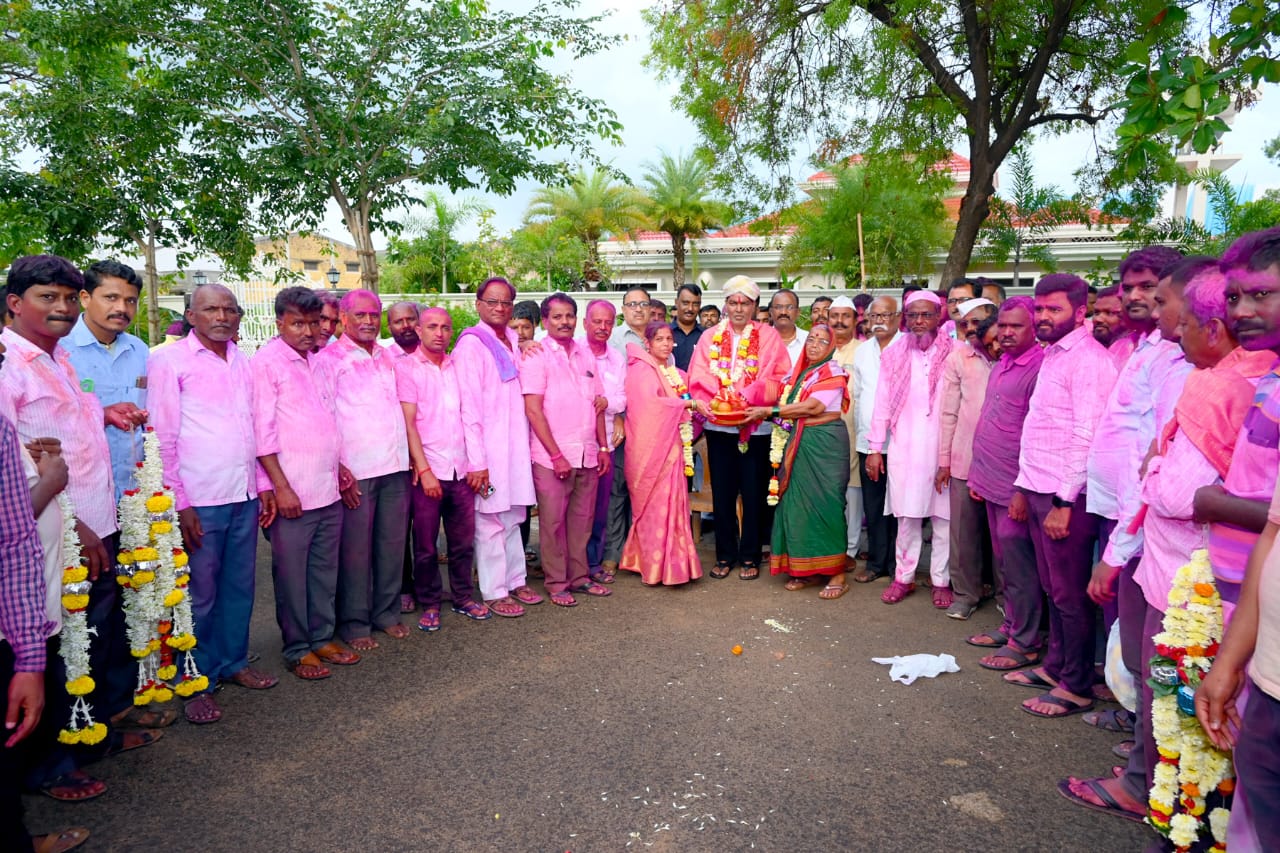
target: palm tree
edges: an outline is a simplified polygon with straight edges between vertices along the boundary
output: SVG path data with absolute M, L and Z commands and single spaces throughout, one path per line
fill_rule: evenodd
M 710 165 L 703 159 L 696 156 L 671 156 L 663 151 L 657 164 L 646 164 L 645 182 L 648 187 L 648 201 L 646 211 L 652 226 L 670 236 L 673 250 L 673 289 L 678 290 L 684 283 L 687 239 L 704 236 L 707 230 L 719 227 L 732 217 L 729 205 L 706 196 L 710 183 Z
M 1011 191 L 1008 199 L 997 196 L 990 200 L 990 215 L 981 228 L 983 243 L 975 252 L 980 258 L 999 264 L 1013 261 L 1013 287 L 1019 286 L 1020 265 L 1024 258 L 1037 264 L 1047 272 L 1056 272 L 1056 260 L 1048 246 L 1036 240 L 1056 228 L 1069 223 L 1092 223 L 1091 215 L 1087 205 L 1064 196 L 1053 186 L 1039 187 L 1035 185 L 1030 150 L 1024 146 L 1016 149 L 1010 161 L 1011 177 Z
M 633 187 L 619 181 L 607 170 L 595 169 L 589 173 L 580 169 L 564 186 L 545 186 L 536 191 L 526 215 L 532 221 L 561 221 L 569 233 L 582 242 L 586 255 L 583 267 L 583 280 L 594 283 L 600 281 L 598 243 L 604 236 L 633 232 L 645 224 L 643 195 Z

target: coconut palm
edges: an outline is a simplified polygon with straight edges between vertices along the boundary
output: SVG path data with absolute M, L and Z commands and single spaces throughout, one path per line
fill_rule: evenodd
M 673 253 L 673 289 L 677 290 L 684 284 L 686 251 L 688 239 L 701 237 L 710 229 L 720 227 L 732 217 L 732 211 L 729 205 L 707 196 L 710 185 L 710 165 L 703 159 L 696 156 L 672 156 L 663 152 L 656 164 L 647 164 L 644 179 L 648 189 L 648 201 L 645 210 L 654 229 L 667 233 L 671 238 Z
M 619 181 L 608 170 L 596 169 L 590 172 L 579 170 L 565 185 L 543 187 L 536 191 L 526 215 L 530 221 L 562 222 L 567 231 L 582 242 L 586 255 L 583 266 L 583 279 L 591 283 L 599 282 L 602 277 L 599 267 L 598 243 L 605 236 L 634 232 L 645 224 L 644 195 L 633 187 Z

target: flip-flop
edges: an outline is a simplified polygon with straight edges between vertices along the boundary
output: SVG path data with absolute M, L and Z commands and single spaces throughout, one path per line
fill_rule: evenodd
M 760 574 L 760 568 L 758 564 L 747 562 L 744 563 L 739 570 L 739 578 L 742 580 L 753 580 L 758 578 Z
M 875 573 L 865 567 L 853 573 L 853 580 L 858 583 L 864 584 L 873 582 L 881 578 L 886 576 L 887 573 Z
M 103 781 L 91 776 L 82 770 L 75 770 L 63 775 L 52 781 L 40 786 L 39 791 L 43 795 L 60 802 L 83 802 L 102 796 L 107 790 L 107 786 Z M 77 792 L 71 795 L 61 795 L 54 792 L 61 789 Z
M 808 577 L 794 577 L 789 579 L 783 587 L 788 591 L 799 591 L 823 582 L 824 578 L 820 576 L 810 576 Z
M 819 594 L 819 598 L 823 600 L 836 600 L 845 594 L 849 589 L 848 583 L 842 584 L 827 584 Z
M 1131 739 L 1120 741 L 1112 749 L 1112 754 L 1123 760 L 1128 761 L 1135 746 L 1135 741 Z
M 421 631 L 428 633 L 433 633 L 441 630 L 440 613 L 438 609 L 429 609 L 425 609 L 418 622 L 418 626 Z
M 995 671 L 1011 671 L 1038 664 L 1042 658 L 1038 652 L 1024 653 L 1007 644 L 992 652 L 987 658 L 993 658 L 1000 657 L 1015 661 L 1014 665 L 999 666 L 987 663 L 985 658 L 979 660 L 979 665 L 984 668 Z
M 727 577 L 732 571 L 732 564 L 724 561 L 717 561 L 714 566 L 709 572 L 711 577 L 717 579 L 722 579 Z
M 1045 691 L 1051 690 L 1059 686 L 1033 670 L 1030 670 L 1023 673 L 1027 680 L 1012 680 L 1007 677 L 1003 678 L 1004 682 L 1011 685 Z
M 113 736 L 104 756 L 111 757 L 129 751 L 148 746 L 156 742 L 164 736 L 164 731 L 156 729 L 145 730 L 123 731 Z
M 1081 797 L 1071 790 L 1070 785 L 1071 779 L 1060 780 L 1056 787 L 1060 794 L 1068 800 L 1089 810 L 1112 815 L 1134 823 L 1143 823 L 1146 817 L 1146 813 L 1138 814 L 1123 808 L 1107 790 L 1100 785 L 1100 780 L 1083 780 L 1090 789 L 1105 805 L 1095 804 Z
M 31 837 L 32 846 L 35 853 L 65 853 L 82 845 L 90 836 L 89 829 L 81 827 L 72 827 L 57 832 Z
M 571 588 L 572 592 L 599 597 L 606 597 L 612 595 L 612 590 L 593 581 L 588 582 Z
M 999 649 L 1007 645 L 1008 638 L 998 631 L 981 634 L 966 638 L 965 642 L 970 645 L 980 648 Z
M 1041 702 L 1063 709 L 1061 713 L 1047 713 L 1036 710 L 1024 703 L 1020 706 L 1022 710 L 1034 716 L 1047 719 L 1060 719 L 1089 711 L 1093 708 L 1095 703 L 1092 699 L 1082 705 L 1050 693 L 1045 693 L 1036 698 Z
M 218 722 L 222 716 L 222 711 L 210 694 L 204 693 L 187 701 L 184 705 L 184 716 L 188 723 L 195 725 L 204 725 Z
M 330 677 L 332 673 L 312 651 L 300 658 L 287 662 L 286 667 L 291 673 L 303 680 L 322 680 Z
M 511 590 L 511 596 L 524 605 L 532 606 L 542 603 L 544 598 L 527 585 Z
M 571 593 L 564 591 L 561 592 L 551 593 L 549 597 L 551 602 L 557 606 L 566 607 L 572 607 L 577 606 L 578 602 Z
M 1087 714 L 1082 718 L 1086 725 L 1092 726 L 1105 731 L 1124 734 L 1134 733 L 1134 715 L 1129 711 L 1122 709 L 1108 709 Z

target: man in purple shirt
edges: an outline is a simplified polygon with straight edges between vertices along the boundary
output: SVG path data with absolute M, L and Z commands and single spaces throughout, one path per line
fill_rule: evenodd
M 1045 352 L 1037 343 L 1034 327 L 1034 303 L 1030 297 L 1016 295 L 1002 304 L 996 324 L 1001 356 L 991 371 L 982 410 L 974 436 L 968 488 L 971 497 L 984 502 L 1004 598 L 1004 621 L 998 631 L 968 638 L 968 644 L 994 650 L 979 663 L 987 669 L 1011 670 L 1037 662 L 1041 656 L 1039 630 L 1043 612 L 1043 591 L 1038 578 L 1034 549 L 1025 516 L 1016 520 L 1008 509 L 1015 493 L 1021 433 Z

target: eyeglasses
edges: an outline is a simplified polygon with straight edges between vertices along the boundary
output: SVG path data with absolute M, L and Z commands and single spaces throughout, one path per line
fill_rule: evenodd
M 807 340 L 808 343 L 815 343 L 824 347 L 830 344 L 830 339 L 822 339 L 811 335 Z
M 479 299 L 478 301 L 482 302 L 488 305 L 492 308 L 508 308 L 514 306 L 514 301 L 510 300 L 490 299 Z
M 897 311 L 893 312 L 875 312 L 866 314 L 866 319 L 873 321 L 886 321 L 897 315 Z
M 905 318 L 909 322 L 920 320 L 924 320 L 938 317 L 937 312 L 933 311 L 928 312 L 909 312 L 905 314 Z
M 623 302 L 624 307 L 633 309 L 648 308 L 650 303 L 646 300 L 644 301 L 639 301 Z
M 959 304 L 963 302 L 968 301 L 974 297 L 954 297 L 947 299 L 947 305 L 954 305 Z

